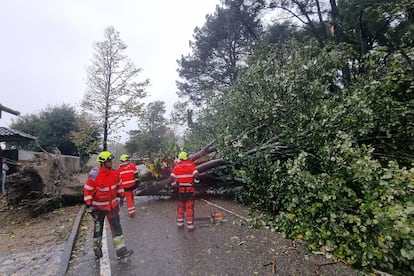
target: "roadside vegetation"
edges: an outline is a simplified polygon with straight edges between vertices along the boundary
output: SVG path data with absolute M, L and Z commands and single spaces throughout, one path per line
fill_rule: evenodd
M 307 241 L 311 250 L 339 259 L 366 270 L 377 269 L 403 275 L 413 273 L 414 249 L 414 167 L 414 112 L 413 35 L 414 29 L 413 4 L 407 1 L 272 1 L 262 6 L 257 2 L 228 1 L 226 6 L 217 10 L 204 26 L 196 31 L 192 54 L 181 59 L 179 71 L 184 80 L 180 92 L 188 97 L 194 108 L 188 110 L 187 120 L 192 132 L 188 142 L 218 139 L 220 143 L 220 154 L 233 168 L 233 178 L 245 184 L 244 189 L 236 195 L 240 201 L 268 215 L 254 219 L 255 226 L 267 226 L 291 238 L 299 238 Z M 263 30 L 257 23 L 257 11 L 277 11 L 287 18 L 290 14 L 295 20 L 275 21 Z M 241 21 L 246 30 L 237 36 L 229 23 L 239 20 L 244 12 L 248 13 Z M 201 93 L 196 91 L 200 87 L 210 87 Z M 234 62 L 229 62 L 233 56 L 240 58 Z M 240 42 L 239 38 L 244 38 L 251 43 Z M 214 29 L 215 24 L 227 27 Z M 223 75 L 218 74 L 218 68 L 222 68 Z M 236 76 L 227 74 L 232 71 Z
M 131 131 L 125 148 L 128 152 L 152 160 L 148 166 L 160 180 L 163 176 L 163 166 L 168 166 L 181 148 L 194 153 L 212 143 L 218 144 L 214 157 L 225 160 L 213 173 L 223 181 L 241 184 L 233 193 L 235 199 L 266 215 L 254 218 L 252 224 L 257 227 L 268 227 L 290 238 L 306 240 L 310 250 L 347 263 L 366 271 L 377 269 L 397 275 L 414 274 L 414 20 L 414 3 L 409 0 L 388 0 L 366 1 L 357 0 L 271 1 L 223 0 L 214 13 L 207 16 L 204 26 L 196 28 L 190 44 L 191 52 L 178 58 L 178 94 L 182 100 L 176 103 L 170 121 L 165 118 L 165 104 L 158 101 L 132 108 L 119 102 L 138 121 L 136 129 Z M 103 149 L 107 149 L 107 136 L 116 131 L 107 123 L 102 131 L 95 126 L 107 121 L 104 115 L 111 114 L 112 103 L 107 103 L 107 108 L 96 121 L 92 115 L 70 115 L 83 119 L 67 132 L 78 154 L 91 154 L 101 148 L 86 146 L 104 137 Z M 13 127 L 36 136 L 43 132 L 33 133 L 33 124 L 54 127 L 50 124 L 38 124 L 44 119 L 51 117 L 29 116 L 18 120 Z M 146 79 L 137 86 L 137 99 L 145 95 L 144 87 L 149 83 Z M 44 148 L 60 147 L 55 142 L 47 143 L 49 136 L 38 140 Z M 92 86 L 94 93 L 108 93 L 97 88 L 106 86 L 94 78 Z M 135 82 L 131 82 L 127 92 L 133 96 Z M 116 95 L 123 99 L 121 85 Z M 120 35 L 113 29 L 107 29 L 112 34 Z M 60 107 L 71 114 L 67 106 Z M 101 49 L 109 46 L 101 42 Z M 134 76 L 140 71 L 134 67 Z M 119 119 L 119 111 L 114 118 Z

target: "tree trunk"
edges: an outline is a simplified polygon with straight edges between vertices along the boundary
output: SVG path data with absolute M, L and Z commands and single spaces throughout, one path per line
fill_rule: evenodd
M 169 175 L 168 178 L 157 181 L 148 181 L 140 183 L 139 187 L 136 191 L 136 195 L 141 196 L 153 195 L 158 196 L 162 196 L 167 195 L 172 196 L 176 195 L 177 191 L 171 187 L 172 179 Z M 210 185 L 213 178 L 210 174 L 212 169 L 225 165 L 225 161 L 222 159 L 212 159 L 204 162 L 200 162 L 196 167 L 200 174 L 199 178 L 201 180 L 199 184 L 196 185 L 199 187 L 206 186 Z M 212 143 L 207 146 L 203 148 L 199 151 L 189 156 L 189 159 L 195 161 L 205 157 L 211 153 L 217 151 L 219 145 Z
M 336 43 L 339 44 L 344 42 L 344 37 L 342 28 L 340 23 L 340 19 L 339 10 L 337 5 L 336 0 L 330 0 L 332 18 L 332 22 L 334 30 L 334 35 Z M 345 65 L 341 68 L 342 74 L 342 78 L 344 86 L 346 86 L 350 83 L 351 77 L 349 66 Z

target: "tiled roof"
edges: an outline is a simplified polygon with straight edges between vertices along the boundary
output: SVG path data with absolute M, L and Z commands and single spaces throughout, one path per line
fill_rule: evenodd
M 37 137 L 21 132 L 7 128 L 3 127 L 0 127 L 0 142 L 9 142 L 28 141 L 37 139 Z

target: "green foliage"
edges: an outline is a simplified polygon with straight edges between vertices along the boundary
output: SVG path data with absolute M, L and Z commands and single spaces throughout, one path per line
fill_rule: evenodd
M 100 146 L 101 140 L 100 129 L 97 124 L 92 117 L 85 113 L 81 113 L 77 118 L 76 125 L 76 130 L 71 131 L 70 136 L 71 140 L 77 148 L 81 162 L 81 166 L 85 165 L 88 161 L 90 155 L 96 153 L 100 151 Z
M 45 150 L 51 152 L 58 148 L 62 154 L 71 155 L 77 155 L 78 150 L 74 143 L 71 140 L 71 132 L 77 129 L 77 114 L 73 107 L 65 104 L 59 106 L 47 107 L 38 114 L 31 114 L 19 117 L 18 119 L 11 124 L 11 128 L 30 134 L 38 138 L 39 145 Z M 18 144 L 25 149 L 39 151 L 39 147 L 36 143 L 31 142 Z
M 182 57 L 178 61 L 179 67 L 178 71 L 182 80 L 177 83 L 180 95 L 188 97 L 191 102 L 198 106 L 208 103 L 210 99 L 216 95 L 219 90 L 232 84 L 237 77 L 237 69 L 242 66 L 250 47 L 257 39 L 261 35 L 262 28 L 258 17 L 263 1 L 254 1 L 248 4 L 242 0 L 234 1 L 223 1 L 224 7 L 217 6 L 214 14 L 206 16 L 206 22 L 203 27 L 195 29 L 193 36 L 195 40 L 189 43 L 194 53 Z
M 71 131 L 71 140 L 76 146 L 83 154 L 91 154 L 99 152 L 100 150 L 99 146 L 100 142 L 100 133 L 99 128 L 97 124 L 93 119 L 93 118 L 89 116 L 85 113 L 78 115 L 77 121 L 77 125 L 76 130 Z
M 396 272 L 412 271 L 413 237 L 413 160 L 413 101 L 412 97 L 413 75 L 406 59 L 397 53 L 389 53 L 385 60 L 382 47 L 367 56 L 369 73 L 354 77 L 354 82 L 340 92 L 329 88 L 337 78 L 338 70 L 353 52 L 348 47 L 331 45 L 329 49 L 321 49 L 315 44 L 308 44 L 306 48 L 292 42 L 276 49 L 265 49 L 250 60 L 249 66 L 235 86 L 214 105 L 221 112 L 222 154 L 238 165 L 233 173 L 246 184 L 245 192 L 240 198 L 254 209 L 267 211 L 271 216 L 266 223 L 291 238 L 301 237 L 309 242 L 310 248 L 347 261 L 351 264 L 368 269 L 373 267 Z
M 341 122 L 336 122 L 333 118 L 326 118 L 330 121 L 323 121 L 321 117 L 324 112 L 329 112 L 320 105 L 336 92 L 331 90 L 332 84 L 338 77 L 338 68 L 342 66 L 348 56 L 347 49 L 332 46 L 329 51 L 321 50 L 316 43 L 309 43 L 306 48 L 294 41 L 277 48 L 264 48 L 251 59 L 249 69 L 243 72 L 240 79 L 224 98 L 219 100 L 215 103 L 219 112 L 223 128 L 226 134 L 223 140 L 225 144 L 233 143 L 233 138 L 238 137 L 238 145 L 243 149 L 249 149 L 276 141 L 283 144 L 297 147 L 299 142 L 307 146 L 318 147 L 318 144 L 308 145 L 314 141 L 306 138 L 310 135 L 332 135 L 327 131 L 320 132 L 320 129 L 326 129 L 328 123 L 331 122 L 328 131 L 335 131 L 331 128 L 339 127 Z M 259 126 L 263 126 L 252 133 L 252 137 L 243 137 L 244 133 Z M 324 125 L 319 125 L 322 120 Z M 332 125 L 338 123 L 338 126 Z
M 130 137 L 125 146 L 126 149 L 130 154 L 135 153 L 142 157 L 155 158 L 159 158 L 161 153 L 171 153 L 170 149 L 175 147 L 176 143 L 176 138 L 174 133 L 168 126 L 167 121 L 164 117 L 164 113 L 166 112 L 165 103 L 161 101 L 156 101 L 148 104 L 145 108 L 138 125 L 139 129 L 130 131 L 129 133 Z M 175 156 L 175 151 L 174 153 L 169 156 Z
M 383 9 L 388 1 L 384 1 L 368 2 L 362 3 L 358 0 L 353 0 L 351 1 L 339 1 L 339 5 L 342 17 L 342 22 L 345 26 L 344 31 L 345 41 L 346 41 L 354 46 L 356 51 L 360 51 L 360 58 L 374 48 L 375 43 L 384 44 L 386 40 L 384 34 L 391 30 L 390 22 L 395 19 L 388 12 L 384 13 Z
M 285 22 L 283 25 L 279 25 L 277 21 L 271 26 L 270 31 L 273 37 L 275 37 L 274 26 L 279 32 L 279 36 L 282 40 L 276 39 L 281 42 L 287 38 L 283 38 L 287 35 L 291 38 L 295 37 L 302 40 L 311 38 L 317 41 L 319 46 L 322 47 L 328 41 L 328 18 L 330 19 L 330 23 L 332 24 L 335 16 L 332 10 L 332 4 L 337 2 L 335 1 L 309 1 L 297 0 L 293 1 L 279 0 L 269 0 L 269 8 L 276 11 L 275 16 L 279 18 L 292 18 L 289 22 Z M 291 33 L 282 34 L 286 31 L 286 23 L 288 23 Z M 327 15 L 330 11 L 331 15 Z M 300 32 L 299 29 L 303 29 Z
M 218 129 L 218 125 L 221 123 L 218 117 L 219 114 L 216 114 L 212 109 L 206 108 L 201 111 L 198 115 L 197 122 L 189 124 L 189 128 L 184 134 L 182 147 L 187 151 L 192 152 L 198 151 L 201 148 L 210 143 L 216 139 L 216 134 Z
M 205 73 L 210 72 L 208 64 L 188 59 L 185 74 L 189 87 L 193 93 L 181 93 L 192 101 L 205 100 L 199 111 L 182 113 L 180 119 L 187 117 L 191 132 L 185 139 L 188 148 L 217 139 L 221 142 L 220 153 L 233 168 L 233 177 L 245 184 L 244 190 L 237 194 L 238 199 L 258 210 L 266 212 L 269 217 L 256 219 L 257 226 L 266 224 L 289 237 L 306 239 L 311 250 L 322 252 L 329 256 L 346 260 L 355 266 L 366 269 L 376 268 L 398 274 L 412 274 L 414 270 L 413 200 L 414 128 L 414 79 L 413 2 L 407 0 L 385 1 L 286 1 L 272 0 L 269 7 L 285 9 L 294 16 L 304 30 L 299 32 L 296 27 L 275 23 L 265 37 L 276 45 L 250 44 L 254 53 L 236 70 L 237 78 L 228 83 L 225 75 L 215 74 L 217 83 L 225 83 L 230 85 L 220 87 L 220 93 L 192 80 L 210 80 Z M 210 41 L 200 32 L 195 45 L 207 46 Z M 193 57 L 202 52 L 196 47 Z
M 414 227 L 414 200 L 413 196 L 414 188 L 414 169 L 399 168 L 395 162 L 390 162 L 387 166 L 383 166 L 376 160 L 372 158 L 373 149 L 368 147 L 360 147 L 353 143 L 345 133 L 338 133 L 338 137 L 332 143 L 324 146 L 320 155 L 323 173 L 315 174 L 310 171 L 308 163 L 312 162 L 312 157 L 302 152 L 296 159 L 286 162 L 283 167 L 285 173 L 274 175 L 273 182 L 277 189 L 277 193 L 280 200 L 272 203 L 278 206 L 283 206 L 277 216 L 270 222 L 271 226 L 293 238 L 301 235 L 309 243 L 312 250 L 320 251 L 345 260 L 359 267 L 378 267 L 386 270 L 409 271 L 413 269 L 410 265 L 414 257 L 413 231 Z
M 367 67 L 371 68 L 370 74 L 365 76 L 365 81 L 360 81 L 354 89 L 363 91 L 366 100 L 373 112 L 373 119 L 374 125 L 370 132 L 364 137 L 359 138 L 365 142 L 375 147 L 377 155 L 383 159 L 393 159 L 398 160 L 400 164 L 410 165 L 414 157 L 414 116 L 413 112 L 414 108 L 414 68 L 407 66 L 407 61 L 398 53 L 389 54 L 385 65 L 380 66 L 376 65 L 381 62 L 384 51 L 373 52 L 369 57 L 369 62 Z M 414 48 L 411 48 L 410 56 L 414 56 Z

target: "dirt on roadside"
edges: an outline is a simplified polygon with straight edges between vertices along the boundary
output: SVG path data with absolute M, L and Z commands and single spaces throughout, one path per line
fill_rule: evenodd
M 42 214 L 36 217 L 32 216 L 30 210 L 23 208 L 14 208 L 7 205 L 7 197 L 4 195 L 0 197 L 0 221 L 1 225 L 0 232 L 0 253 L 35 249 L 40 246 L 46 246 L 59 244 L 67 240 L 71 233 L 74 221 L 80 208 L 81 204 L 70 206 L 61 207 L 50 212 Z M 64 188 L 82 186 L 86 178 L 86 174 L 81 174 L 73 179 L 72 184 L 68 183 Z
M 62 255 L 64 251 L 66 243 L 72 231 L 74 223 L 82 204 L 61 207 L 50 212 L 34 217 L 31 211 L 27 209 L 8 206 L 6 196 L 0 196 L 0 264 L 0 275 L 55 275 L 60 268 Z M 81 175 L 73 180 L 73 185 L 83 185 L 85 176 Z
M 79 205 L 60 208 L 48 213 L 43 214 L 35 218 L 31 217 L 29 211 L 25 209 L 10 209 L 6 206 L 5 197 L 0 198 L 0 218 L 1 224 L 0 237 L 1 241 L 0 246 L 0 253 L 11 253 L 26 250 L 35 250 L 40 246 L 50 246 L 62 243 L 67 240 L 72 230 L 73 223 L 78 213 L 80 207 Z

